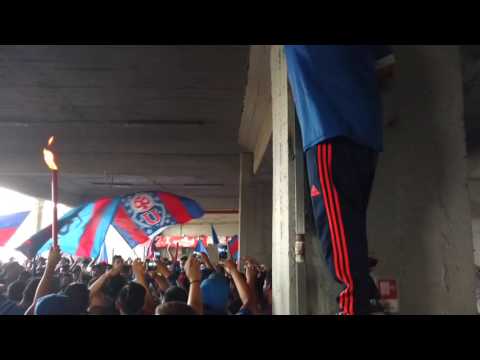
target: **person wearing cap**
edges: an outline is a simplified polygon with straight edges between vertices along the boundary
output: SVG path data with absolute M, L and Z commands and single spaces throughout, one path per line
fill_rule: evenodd
M 203 280 L 200 287 L 203 304 L 204 312 L 207 315 L 227 315 L 227 309 L 229 298 L 230 289 L 228 280 L 224 276 L 220 274 L 215 272 L 210 275 L 206 280 Z
M 376 168 L 378 154 L 383 150 L 383 116 L 381 95 L 393 74 L 394 54 L 388 46 L 357 45 L 285 45 L 284 47 L 290 84 L 297 114 L 305 156 L 314 220 L 329 269 L 337 282 L 341 283 L 342 289 L 338 297 L 340 315 L 369 314 L 369 288 L 367 232 L 367 209 Z
M 34 315 L 73 315 L 73 310 L 71 306 L 71 302 L 69 297 L 65 295 L 57 294 L 49 294 L 38 299 L 36 306 L 35 305 Z
M 219 272 L 213 272 L 208 278 L 201 283 L 201 292 L 204 309 L 204 313 L 208 315 L 227 315 L 228 313 L 227 309 L 229 300 L 230 289 L 229 282 L 225 275 Z M 232 279 L 241 300 L 242 305 L 237 315 L 250 315 L 256 313 L 256 304 L 254 300 L 254 297 L 246 281 L 238 270 L 232 259 L 228 259 L 222 262 L 222 264 L 225 271 Z
M 89 294 L 87 286 L 81 283 L 71 283 L 62 293 L 50 294 L 39 298 L 36 304 L 34 312 L 35 315 L 83 315 L 87 314 L 87 310 L 89 303 Z

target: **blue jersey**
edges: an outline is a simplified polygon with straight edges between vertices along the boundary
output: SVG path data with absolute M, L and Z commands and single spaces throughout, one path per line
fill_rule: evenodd
M 317 144 L 332 138 L 340 136 L 348 137 L 354 142 L 371 148 L 377 151 L 383 151 L 383 126 L 380 93 L 378 87 L 376 69 L 391 63 L 394 59 L 391 49 L 386 46 L 353 46 L 331 45 L 285 45 L 285 53 L 287 62 L 289 79 L 300 125 L 304 151 Z

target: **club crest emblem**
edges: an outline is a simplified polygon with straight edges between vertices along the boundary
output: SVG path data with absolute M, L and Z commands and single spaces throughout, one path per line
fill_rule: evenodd
M 136 195 L 132 198 L 131 204 L 132 208 L 137 212 L 141 212 L 142 213 L 147 211 L 153 208 L 154 206 L 154 202 L 153 198 L 149 195 L 144 193 Z
M 129 214 L 136 224 L 149 235 L 151 235 L 159 229 L 170 224 L 170 217 L 166 211 L 165 207 L 155 193 L 140 193 L 132 196 L 128 197 L 126 202 L 124 202 L 126 208 Z

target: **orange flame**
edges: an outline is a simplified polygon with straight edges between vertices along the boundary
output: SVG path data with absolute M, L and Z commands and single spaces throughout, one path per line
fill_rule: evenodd
M 49 168 L 51 170 L 58 170 L 58 167 L 55 160 L 55 154 L 48 148 L 53 144 L 54 140 L 54 136 L 51 136 L 48 141 L 48 145 L 47 148 L 44 148 L 43 151 L 44 160 L 46 164 Z

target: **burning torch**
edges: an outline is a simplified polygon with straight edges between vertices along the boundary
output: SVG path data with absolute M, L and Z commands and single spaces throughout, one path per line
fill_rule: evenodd
M 52 146 L 54 142 L 54 136 L 50 136 L 47 147 L 43 149 L 43 154 L 45 163 L 51 171 L 51 194 L 53 209 L 52 232 L 53 245 L 56 247 L 58 246 L 58 223 L 57 214 L 58 192 L 58 167 L 56 163 L 56 154 L 52 151 Z

